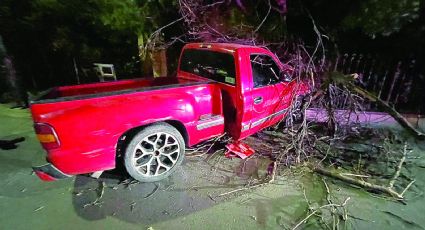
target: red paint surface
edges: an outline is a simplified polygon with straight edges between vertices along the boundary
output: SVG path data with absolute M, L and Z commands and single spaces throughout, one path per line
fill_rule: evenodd
M 254 149 L 253 149 L 248 145 L 239 141 L 236 141 L 226 145 L 227 150 L 228 150 L 225 154 L 226 157 L 229 158 L 235 157 L 237 156 L 241 158 L 241 159 L 245 159 L 254 154 L 255 153 Z
M 187 144 L 190 146 L 227 132 L 236 140 L 242 139 L 281 120 L 285 115 L 284 113 L 269 119 L 261 125 L 243 130 L 243 126 L 249 127 L 252 123 L 288 107 L 294 94 L 305 94 L 308 88 L 295 82 L 284 82 L 254 90 L 249 55 L 253 53 L 267 54 L 273 57 L 282 68 L 289 68 L 280 63 L 270 51 L 257 47 L 229 44 L 212 44 L 208 49 L 220 52 L 227 52 L 233 54 L 236 67 L 236 86 L 219 83 L 203 83 L 207 79 L 179 70 L 176 77 L 167 77 L 151 79 L 126 80 L 114 82 L 100 83 L 61 87 L 57 88 L 49 94 L 47 98 L 68 99 L 64 101 L 49 101 L 31 104 L 31 111 L 35 122 L 47 124 L 54 128 L 60 143 L 58 148 L 48 150 L 47 159 L 57 168 L 66 174 L 73 175 L 111 169 L 115 168 L 116 147 L 120 137 L 130 129 L 162 121 L 181 124 L 187 132 Z M 197 125 L 202 124 L 201 116 L 207 114 L 224 116 L 225 124 L 198 130 Z M 162 85 L 200 83 L 202 84 L 144 91 L 136 91 Z M 253 99 L 258 95 L 264 96 L 264 103 L 258 106 L 253 104 Z M 108 93 L 123 90 L 129 90 L 115 95 L 92 96 L 96 93 Z M 200 44 L 187 44 L 184 49 L 200 49 Z M 73 98 L 76 96 L 85 96 L 82 98 Z

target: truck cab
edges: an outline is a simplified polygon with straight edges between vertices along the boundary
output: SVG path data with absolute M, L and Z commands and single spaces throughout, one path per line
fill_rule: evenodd
M 240 140 L 259 131 L 260 130 L 276 123 L 285 117 L 292 100 L 296 96 L 305 94 L 308 90 L 306 86 L 295 81 L 291 78 L 292 70 L 290 66 L 282 64 L 273 53 L 266 49 L 258 47 L 234 44 L 220 43 L 209 44 L 197 43 L 193 43 L 185 46 L 182 52 L 178 72 L 178 76 L 184 78 L 204 78 L 215 82 L 221 91 L 225 131 L 231 135 L 235 140 Z

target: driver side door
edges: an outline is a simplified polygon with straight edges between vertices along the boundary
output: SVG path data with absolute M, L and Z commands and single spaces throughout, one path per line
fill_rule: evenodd
M 273 112 L 276 108 L 276 94 L 277 94 L 275 85 L 280 82 L 279 77 L 280 68 L 276 63 L 273 58 L 267 55 L 263 54 L 250 54 L 250 62 L 251 66 L 253 83 L 252 96 L 252 117 L 250 127 L 250 133 L 254 133 L 270 125 L 270 121 L 273 117 Z

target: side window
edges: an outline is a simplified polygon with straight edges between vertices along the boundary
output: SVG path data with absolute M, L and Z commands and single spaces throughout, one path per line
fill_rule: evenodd
M 279 75 L 280 69 L 271 56 L 256 54 L 250 56 L 251 65 L 252 71 L 253 76 L 254 88 L 257 88 L 265 86 L 274 84 L 280 81 Z
M 236 76 L 235 63 L 233 55 L 228 53 L 224 53 L 207 50 L 193 49 L 186 49 L 183 53 L 181 60 L 180 69 L 183 71 L 187 72 L 219 82 L 234 86 L 236 83 Z

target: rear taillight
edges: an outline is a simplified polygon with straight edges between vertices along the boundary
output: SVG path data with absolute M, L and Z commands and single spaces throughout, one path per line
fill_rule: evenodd
M 44 149 L 49 150 L 60 147 L 60 143 L 57 135 L 54 129 L 50 125 L 42 123 L 35 123 L 34 127 L 38 139 L 42 145 Z

